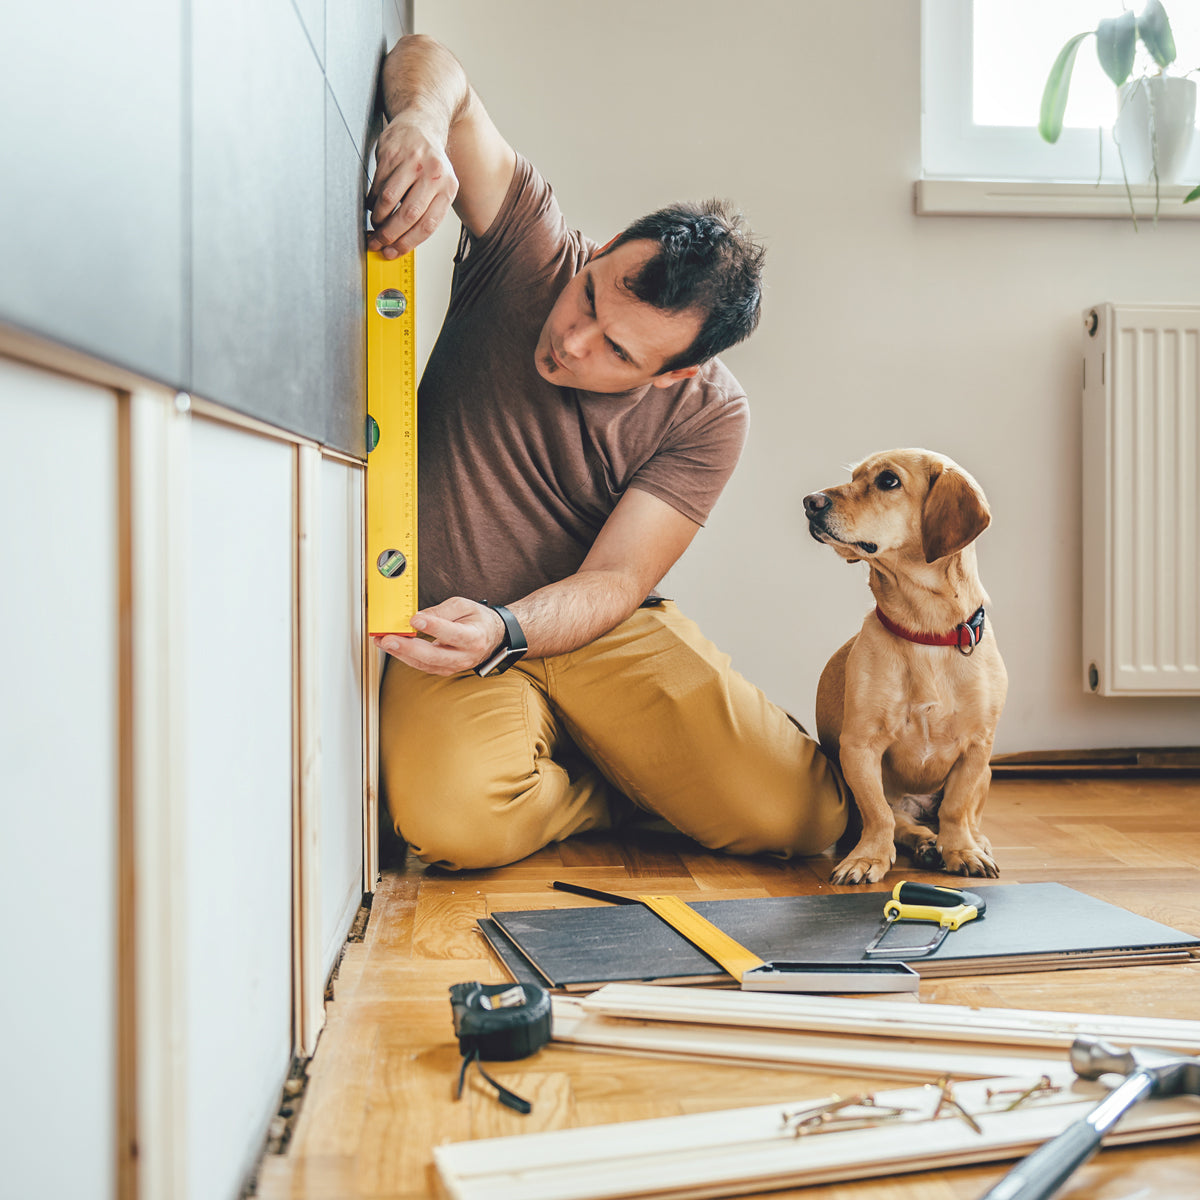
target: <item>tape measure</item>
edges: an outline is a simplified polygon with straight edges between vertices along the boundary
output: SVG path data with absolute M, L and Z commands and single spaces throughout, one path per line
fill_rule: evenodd
M 418 608 L 417 563 L 418 545 L 415 305 L 415 274 L 413 253 L 389 261 L 377 252 L 367 252 L 366 272 L 367 406 L 367 619 L 369 635 L 396 634 L 415 635 L 407 620 Z
M 476 982 L 452 984 L 450 991 L 453 1022 L 463 1060 L 459 1075 L 456 1099 L 461 1097 L 467 1069 L 474 1062 L 483 1078 L 497 1090 L 499 1101 L 524 1115 L 531 1111 L 532 1105 L 488 1075 L 480 1063 L 481 1058 L 491 1061 L 509 1061 L 524 1058 L 534 1053 L 550 1040 L 552 1028 L 552 1011 L 548 991 L 535 984 L 509 984 L 487 985 Z

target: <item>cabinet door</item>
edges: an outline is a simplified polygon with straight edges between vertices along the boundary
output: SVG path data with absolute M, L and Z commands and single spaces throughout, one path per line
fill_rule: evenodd
M 334 965 L 362 897 L 363 799 L 362 643 L 364 635 L 362 615 L 363 563 L 363 470 L 327 458 L 320 467 L 320 583 L 318 633 L 319 724 L 321 749 L 321 964 L 323 981 Z
M 0 1122 L 5 1150 L 1 1190 L 5 1195 L 104 1198 L 114 1195 L 116 1174 L 118 845 L 117 838 L 119 772 L 117 396 L 107 390 L 0 359 L 0 627 L 4 632 L 3 668 L 0 674 L 0 938 L 3 984 L 0 988 Z
M 203 420 L 193 420 L 191 433 L 185 720 L 187 725 L 185 852 L 187 1147 L 188 1196 L 196 1199 L 235 1196 L 257 1155 L 290 1061 L 291 1026 L 293 727 L 294 450 L 291 446 Z

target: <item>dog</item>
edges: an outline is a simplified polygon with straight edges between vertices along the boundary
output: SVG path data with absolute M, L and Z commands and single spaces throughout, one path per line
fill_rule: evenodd
M 990 508 L 977 481 L 948 457 L 922 449 L 899 449 L 872 455 L 854 469 L 850 482 L 808 495 L 802 500 L 811 535 L 849 562 L 866 561 L 876 609 L 867 615 L 859 632 L 833 655 L 820 676 L 816 704 L 818 738 L 827 755 L 838 763 L 863 820 L 860 839 L 831 875 L 834 884 L 878 883 L 895 862 L 897 844 L 910 852 L 917 867 L 970 876 L 996 877 L 999 872 L 980 823 L 991 775 L 989 760 L 1007 689 L 1007 676 L 985 608 L 988 600 L 977 573 L 974 541 L 991 522 Z

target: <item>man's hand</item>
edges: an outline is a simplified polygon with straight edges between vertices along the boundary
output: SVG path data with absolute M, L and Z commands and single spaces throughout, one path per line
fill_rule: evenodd
M 500 645 L 505 633 L 504 622 L 493 609 L 463 597 L 452 597 L 437 605 L 414 614 L 409 624 L 425 637 L 404 637 L 388 635 L 378 639 L 379 646 L 400 661 L 429 674 L 448 676 L 472 669 L 486 658 Z
M 380 251 L 385 258 L 393 259 L 407 253 L 429 237 L 439 226 L 458 194 L 459 182 L 454 168 L 446 152 L 445 140 L 430 135 L 419 122 L 402 113 L 389 123 L 380 136 L 376 149 L 377 170 L 367 199 L 373 228 L 367 242 L 368 249 Z
M 451 206 L 471 235 L 481 236 L 496 217 L 513 176 L 515 154 L 496 129 L 469 84 L 461 65 L 447 49 L 428 36 L 411 34 L 401 38 L 383 62 L 382 83 L 385 111 L 390 119 L 376 146 L 376 171 L 367 199 L 373 227 L 366 246 L 390 259 L 409 252 L 435 232 Z

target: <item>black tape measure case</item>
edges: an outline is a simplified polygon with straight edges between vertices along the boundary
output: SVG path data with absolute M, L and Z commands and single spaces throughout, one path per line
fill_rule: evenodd
M 465 1056 L 477 1052 L 482 1059 L 490 1061 L 511 1061 L 529 1056 L 549 1041 L 551 1034 L 551 1006 L 548 992 L 534 984 L 506 984 L 488 985 L 472 982 L 451 985 L 450 994 L 455 1032 L 459 1040 L 460 1052 Z
M 549 993 L 537 985 L 520 983 L 488 985 L 468 981 L 450 986 L 450 996 L 454 1027 L 463 1061 L 458 1081 L 457 1097 L 461 1097 L 467 1069 L 473 1061 L 483 1078 L 496 1089 L 501 1102 L 519 1112 L 528 1113 L 533 1106 L 487 1075 L 479 1060 L 512 1061 L 530 1056 L 550 1040 L 552 1015 Z

